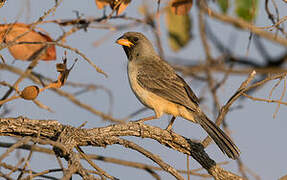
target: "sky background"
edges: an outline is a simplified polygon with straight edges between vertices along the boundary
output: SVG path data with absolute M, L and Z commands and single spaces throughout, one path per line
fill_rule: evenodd
M 242 161 L 252 171 L 259 175 L 263 180 L 276 179 L 287 174 L 286 159 L 287 145 L 286 141 L 287 115 L 286 106 L 281 105 L 275 119 L 272 117 L 277 105 L 247 100 L 235 102 L 234 107 L 242 104 L 242 108 L 230 112 L 226 117 L 234 141 L 240 149 Z M 82 30 L 67 38 L 67 44 L 78 49 L 88 57 L 108 74 L 108 79 L 96 72 L 94 68 L 73 52 L 68 51 L 68 63 L 72 65 L 73 59 L 80 58 L 69 77 L 69 81 L 89 83 L 103 86 L 111 90 L 114 98 L 113 109 L 113 117 L 123 118 L 143 107 L 133 94 L 128 83 L 126 68 L 127 63 L 126 56 L 120 46 L 115 44 L 115 40 L 127 31 L 136 31 L 143 32 L 154 44 L 154 36 L 148 27 L 141 25 L 137 27 L 117 32 L 111 32 L 107 30 L 89 28 L 87 32 Z M 86 128 L 101 127 L 111 124 L 105 121 L 91 113 L 76 106 L 65 99 L 50 91 L 46 91 L 37 98 L 56 112 L 51 113 L 39 108 L 31 102 L 18 99 L 7 104 L 12 112 L 6 116 L 11 117 L 24 116 L 33 119 L 54 119 L 63 124 L 78 126 L 87 121 Z M 29 23 L 36 21 L 44 12 L 54 5 L 54 1 L 37 0 L 24 0 L 20 1 L 8 1 L 0 10 L 1 23 L 11 23 L 15 21 Z M 194 6 L 190 13 L 193 23 L 192 33 L 193 38 L 189 45 L 177 53 L 173 53 L 168 46 L 164 17 L 161 17 L 161 35 L 164 52 L 166 57 L 176 57 L 186 59 L 186 61 L 173 61 L 173 58 L 166 58 L 171 64 L 188 64 L 195 60 L 203 61 L 205 57 L 198 31 L 197 10 Z M 208 19 L 209 24 L 217 36 L 232 49 L 236 56 L 246 56 L 249 33 L 241 31 L 217 21 Z M 101 17 L 102 11 L 98 10 L 93 0 L 84 1 L 66 0 L 59 7 L 53 16 L 49 16 L 46 20 L 59 19 L 71 19 L 76 17 L 74 10 L 78 11 L 86 17 Z M 186 156 L 180 153 L 159 144 L 153 140 L 129 137 L 129 139 L 158 155 L 166 162 L 177 169 L 186 169 Z M 151 161 L 138 153 L 118 145 L 113 145 L 105 148 L 87 147 L 83 148 L 86 152 L 106 156 L 146 163 L 156 165 Z M 112 175 L 121 179 L 152 179 L 149 174 L 141 170 L 95 161 L 100 166 Z M 109 98 L 106 92 L 101 90 L 78 95 L 80 100 L 103 112 L 107 112 L 109 108 Z M 173 127 L 174 131 L 184 136 L 194 139 L 203 139 L 207 134 L 198 126 L 178 117 Z M 206 84 L 190 78 L 185 79 L 198 96 L 203 95 L 206 100 L 200 105 L 212 120 L 212 106 Z M 229 77 L 226 83 L 218 92 L 221 106 L 232 96 L 246 76 L 238 76 Z M 53 156 L 34 153 L 30 166 L 35 170 L 41 171 L 45 169 L 58 167 L 56 160 Z M 40 62 L 35 71 L 55 79 L 58 75 L 55 68 L 55 64 L 60 62 L 65 50 L 57 46 L 57 61 L 49 62 Z M 232 161 L 222 154 L 216 145 L 212 144 L 205 150 L 216 162 L 229 161 L 228 165 L 222 166 L 227 170 L 237 173 L 236 161 Z M 274 57 L 281 55 L 287 49 L 263 39 L 270 55 Z M 260 6 L 256 26 L 266 26 L 271 24 L 264 11 L 264 1 L 260 1 Z M 138 8 L 143 2 L 139 0 L 133 0 L 125 11 L 128 16 L 142 17 L 138 12 Z M 53 24 L 39 25 L 55 39 L 62 34 L 62 29 Z M 267 84 L 253 95 L 256 97 L 267 98 L 269 93 L 276 81 Z M 0 71 L 0 79 L 12 84 L 18 77 L 6 71 Z M 170 117 L 166 115 L 159 120 L 154 120 L 146 123 L 164 128 L 167 126 Z M 255 59 L 259 62 L 263 62 L 263 58 L 256 50 L 255 46 L 251 43 L 249 57 Z M 281 17 L 287 16 L 287 4 L 280 0 L 275 0 L 278 6 Z M 26 151 L 15 152 L 3 161 L 13 163 L 18 156 L 25 157 Z M 13 59 L 6 48 L 0 52 L 8 64 L 12 65 Z M 131 119 L 135 120 L 154 114 L 150 109 Z M 16 61 L 13 65 L 24 70 L 29 63 Z M 280 97 L 283 86 L 282 82 L 275 92 L 273 97 Z M 99 46 L 92 45 L 106 35 L 110 36 Z M 163 179 L 174 179 L 169 173 L 159 172 Z M 19 87 L 23 88 L 34 83 L 26 79 Z M 200 168 L 199 164 L 191 159 L 191 169 Z M 0 137 L 0 141 L 14 142 L 16 139 Z M 151 6 L 151 11 L 155 11 L 156 1 L 148 1 Z M 74 92 L 79 90 L 64 86 L 63 90 Z M 7 89 L 1 86 L 0 93 L 4 94 Z M 219 53 L 215 50 L 212 52 L 215 58 Z M 118 20 L 111 23 L 127 23 Z M 221 78 L 222 74 L 218 74 L 217 78 Z M 1 154 L 6 150 L 1 148 Z M 201 179 L 196 176 L 191 179 Z M 75 179 L 80 177 L 75 175 Z

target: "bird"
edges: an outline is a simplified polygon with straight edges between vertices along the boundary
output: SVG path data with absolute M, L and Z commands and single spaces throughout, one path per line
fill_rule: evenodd
M 238 159 L 240 152 L 238 148 L 227 134 L 226 134 L 212 121 L 211 121 L 199 107 L 199 101 L 197 97 L 183 78 L 178 75 L 171 65 L 170 65 L 158 55 L 153 46 L 146 36 L 138 32 L 126 32 L 121 37 L 116 40 L 116 43 L 122 45 L 123 48 L 128 60 L 127 68 L 129 83 L 133 92 L 141 103 L 154 111 L 155 115 L 147 118 L 143 118 L 143 120 L 147 120 L 158 119 L 165 113 L 173 116 L 173 122 L 176 117 L 181 117 L 194 123 L 198 123 L 207 133 L 219 147 L 222 152 L 232 159 Z M 170 129 L 170 124 L 167 128 Z

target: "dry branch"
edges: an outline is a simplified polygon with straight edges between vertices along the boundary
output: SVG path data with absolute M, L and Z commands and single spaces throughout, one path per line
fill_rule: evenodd
M 230 179 L 230 177 L 238 179 L 243 179 L 238 176 L 219 167 L 208 155 L 201 144 L 179 135 L 175 133 L 141 123 L 133 122 L 118 124 L 100 128 L 84 129 L 75 128 L 70 126 L 60 124 L 59 122 L 52 120 L 33 120 L 22 117 L 16 118 L 4 118 L 0 119 L 0 136 L 31 137 L 32 141 L 41 144 L 49 144 L 53 146 L 56 153 L 57 154 L 65 158 L 69 162 L 69 166 L 73 167 L 74 171 L 66 172 L 64 177 L 70 177 L 71 173 L 77 172 L 83 177 L 87 177 L 86 170 L 79 164 L 79 157 L 72 150 L 77 146 L 87 146 L 106 147 L 107 145 L 120 144 L 130 148 L 135 148 L 136 146 L 120 139 L 121 136 L 134 136 L 144 138 L 150 138 L 159 142 L 159 143 L 175 150 L 191 156 L 197 161 L 213 176 L 220 179 Z M 166 170 L 179 179 L 175 172 L 170 171 L 171 169 L 167 168 Z M 37 137 L 39 134 L 39 138 L 32 138 L 33 137 Z M 158 160 L 153 159 L 159 164 Z

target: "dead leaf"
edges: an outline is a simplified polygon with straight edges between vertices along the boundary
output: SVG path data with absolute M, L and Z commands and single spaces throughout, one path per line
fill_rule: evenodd
M 132 0 L 123 0 L 125 1 L 121 1 L 123 2 L 118 6 L 116 14 L 118 15 L 122 13 L 126 8 L 131 1 Z
M 31 32 L 29 25 L 24 24 L 22 23 L 17 23 L 12 25 L 10 24 L 0 24 L 0 40 L 1 44 L 4 40 L 7 43 L 14 40 L 15 38 L 28 31 L 30 31 L 26 34 L 20 38 L 15 41 L 18 42 L 52 42 L 53 40 L 46 34 L 39 32 L 34 31 L 36 30 L 32 30 Z M 10 46 L 8 49 L 12 56 L 16 59 L 23 60 L 23 61 L 28 60 L 31 55 L 32 55 L 44 46 L 44 44 L 17 44 L 19 45 Z M 56 49 L 54 45 L 50 45 L 46 50 L 44 54 L 41 55 L 40 59 L 45 61 L 54 60 L 56 59 Z
M 116 10 L 116 14 L 118 15 L 122 13 L 124 11 L 131 1 L 132 0 L 95 0 L 96 6 L 97 4 L 98 9 L 102 9 L 103 8 L 107 5 L 110 5 L 111 9 Z
M 192 6 L 193 2 L 193 0 L 173 0 L 170 2 L 170 6 L 173 13 L 177 15 L 186 15 L 190 10 Z
M 97 4 L 98 9 L 103 9 L 105 6 L 111 4 L 109 2 L 112 0 L 95 0 L 96 6 Z
M 77 58 L 75 61 L 72 66 L 68 69 L 67 66 L 67 59 L 65 54 L 65 57 L 63 59 L 63 63 L 60 63 L 56 64 L 56 68 L 59 73 L 60 73 L 57 79 L 57 81 L 53 82 L 52 82 L 45 87 L 41 89 L 40 88 L 40 93 L 41 92 L 47 89 L 52 88 L 61 88 L 65 83 L 68 77 L 70 72 L 73 68 L 76 62 L 77 62 Z
M 63 63 L 60 63 L 56 64 L 57 71 L 61 74 L 58 76 L 58 80 L 57 82 L 60 86 L 60 87 L 64 85 L 68 77 L 70 72 L 73 68 L 76 62 L 77 62 L 77 58 L 75 61 L 72 66 L 68 69 L 67 68 L 67 59 L 66 56 L 63 60 Z
M 6 0 L 1 0 L 0 3 L 0 8 L 3 7 L 4 3 L 5 5 Z

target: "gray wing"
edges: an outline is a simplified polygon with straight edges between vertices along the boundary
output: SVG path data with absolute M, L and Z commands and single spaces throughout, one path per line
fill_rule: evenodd
M 139 85 L 144 88 L 152 92 L 161 97 L 170 101 L 184 106 L 192 110 L 193 110 L 195 106 L 198 106 L 199 100 L 184 80 L 179 76 L 175 72 L 172 67 L 163 60 L 155 59 L 159 57 L 151 57 L 154 59 L 146 59 L 143 61 L 141 60 L 142 63 L 138 66 L 138 71 L 137 80 Z

